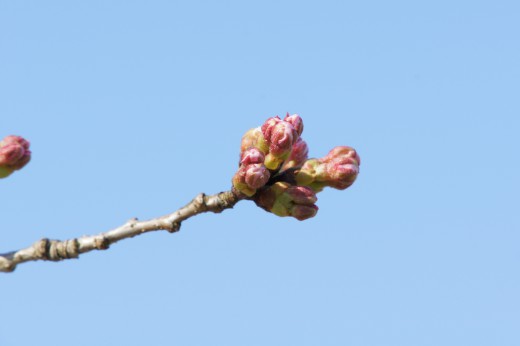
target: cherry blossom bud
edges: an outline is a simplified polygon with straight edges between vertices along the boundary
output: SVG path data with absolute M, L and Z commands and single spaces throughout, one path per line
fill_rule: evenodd
M 251 164 L 246 166 L 245 181 L 250 188 L 254 189 L 258 189 L 266 184 L 270 177 L 270 173 L 263 164 Z
M 250 197 L 254 195 L 257 189 L 265 185 L 270 177 L 270 173 L 262 163 L 255 164 L 241 165 L 239 169 L 236 173 L 232 180 L 233 185 L 237 190 Z
M 254 128 L 246 132 L 242 138 L 241 145 L 241 153 L 245 151 L 250 148 L 254 147 L 260 150 L 262 153 L 267 154 L 269 150 L 269 146 L 264 137 L 262 131 L 260 127 Z
M 353 184 L 359 172 L 360 157 L 354 149 L 346 146 L 338 147 L 331 150 L 327 156 L 323 160 L 326 164 L 327 175 L 328 177 L 329 186 L 342 190 Z
M 293 186 L 285 182 L 277 182 L 271 186 L 262 188 L 255 197 L 256 204 L 266 210 L 278 216 L 291 216 L 301 221 L 315 216 L 319 208 L 314 204 L 317 200 L 316 194 L 314 192 L 311 188 L 302 186 Z
M 342 146 L 332 149 L 323 159 L 311 159 L 306 161 L 303 165 L 301 169 L 296 172 L 296 181 L 298 185 L 308 186 L 316 192 L 321 191 L 326 185 L 341 190 L 345 189 L 351 185 L 355 180 L 359 172 L 360 158 L 354 149 L 350 147 Z
M 264 163 L 267 168 L 273 171 L 278 170 L 283 162 L 288 158 L 291 152 L 293 144 L 295 144 L 299 136 L 293 125 L 288 122 L 282 120 L 277 116 L 268 119 L 261 127 L 262 133 L 269 147 L 269 152 L 266 156 Z
M 261 127 L 261 130 L 263 135 L 266 139 L 270 138 L 274 127 L 279 123 L 283 121 L 277 116 L 274 117 L 271 117 L 267 119 Z
M 267 130 L 264 136 L 269 144 L 269 152 L 277 157 L 281 157 L 285 155 L 290 153 L 292 146 L 297 140 L 299 136 L 294 128 L 291 124 L 286 122 L 281 121 Z
M 291 216 L 292 216 L 301 221 L 314 217 L 317 213 L 319 208 L 315 205 L 296 205 L 292 208 L 291 212 Z
M 4 138 L 0 143 L 0 178 L 6 177 L 13 173 L 13 171 L 21 169 L 30 161 L 31 153 L 29 149 L 30 143 L 21 137 L 12 135 Z
M 294 128 L 297 132 L 299 136 L 302 134 L 303 130 L 303 122 L 301 118 L 298 114 L 289 115 L 289 113 L 287 113 L 286 118 L 285 116 L 284 121 L 290 123 Z
M 360 158 L 355 149 L 347 146 L 338 146 L 329 151 L 329 152 L 323 159 L 324 162 L 330 162 L 335 160 L 338 161 L 346 161 L 355 160 L 353 161 L 357 163 L 356 164 L 360 165 Z
M 263 163 L 265 158 L 265 156 L 259 149 L 255 147 L 252 147 L 242 152 L 240 163 L 246 165 L 258 163 Z
M 303 139 L 299 138 L 297 142 L 293 145 L 291 153 L 289 157 L 285 162 L 281 170 L 283 171 L 289 169 L 289 168 L 300 167 L 304 164 L 308 157 L 308 147 L 306 143 Z

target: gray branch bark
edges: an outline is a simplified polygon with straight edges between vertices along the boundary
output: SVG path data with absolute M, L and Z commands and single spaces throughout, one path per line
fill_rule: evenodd
M 106 250 L 112 244 L 124 239 L 133 237 L 147 232 L 165 230 L 171 233 L 178 231 L 182 221 L 201 213 L 208 212 L 219 213 L 226 209 L 232 208 L 243 197 L 233 191 L 227 191 L 209 196 L 201 193 L 188 204 L 174 212 L 164 216 L 145 221 L 139 221 L 135 218 L 130 220 L 121 226 L 100 234 L 89 236 L 84 236 L 63 241 L 57 240 L 42 239 L 27 248 L 2 254 L 0 254 L 0 272 L 11 272 L 15 270 L 17 265 L 24 262 L 41 260 L 52 261 L 59 261 L 74 258 L 78 258 L 80 254 L 96 250 Z

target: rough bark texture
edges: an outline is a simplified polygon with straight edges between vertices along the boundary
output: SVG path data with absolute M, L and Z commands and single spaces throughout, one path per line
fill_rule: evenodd
M 209 196 L 202 193 L 197 196 L 189 203 L 171 214 L 145 221 L 139 221 L 135 218 L 130 220 L 121 226 L 106 232 L 95 235 L 76 238 L 62 241 L 58 240 L 41 239 L 29 247 L 8 253 L 0 254 L 0 272 L 13 272 L 19 263 L 38 260 L 57 261 L 74 258 L 78 258 L 80 254 L 96 250 L 103 250 L 108 249 L 110 245 L 124 239 L 133 237 L 146 232 L 161 230 L 165 230 L 172 233 L 180 230 L 181 222 L 200 213 L 209 212 L 219 213 L 226 209 L 232 208 L 243 197 L 233 191 L 228 191 Z

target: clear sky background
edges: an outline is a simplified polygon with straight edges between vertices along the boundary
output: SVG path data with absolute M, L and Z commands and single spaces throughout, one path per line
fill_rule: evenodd
M 175 211 L 201 192 L 210 194 L 229 189 L 236 168 L 241 135 L 270 116 L 297 113 L 302 116 L 311 156 L 321 157 L 337 144 L 355 146 L 363 160 L 358 181 L 347 191 L 327 190 L 318 195 L 319 214 L 303 223 L 267 213 L 246 201 L 221 214 L 202 214 L 183 223 L 180 233 L 155 232 L 120 242 L 107 251 L 84 254 L 80 259 L 56 263 L 34 262 L 21 265 L 13 274 L 0 274 L 0 345 L 271 345 L 436 346 L 520 345 L 520 158 L 520 6 L 518 1 L 0 1 L 0 137 L 14 133 L 30 140 L 34 158 L 25 169 L 0 182 L 0 253 L 22 248 L 43 237 L 63 239 L 102 232 L 121 225 L 132 217 L 147 219 Z

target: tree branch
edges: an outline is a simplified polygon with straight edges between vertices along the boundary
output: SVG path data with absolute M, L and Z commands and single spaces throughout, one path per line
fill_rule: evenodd
M 57 261 L 74 258 L 78 258 L 80 254 L 96 250 L 106 250 L 112 244 L 124 239 L 133 237 L 146 232 L 161 230 L 166 230 L 171 233 L 179 231 L 182 221 L 201 213 L 208 212 L 219 213 L 226 209 L 232 208 L 237 202 L 245 197 L 231 190 L 208 196 L 202 193 L 195 197 L 190 203 L 170 214 L 157 218 L 145 221 L 139 221 L 135 218 L 121 226 L 106 232 L 95 235 L 76 238 L 63 241 L 44 238 L 36 242 L 30 247 L 16 251 L 0 254 L 0 272 L 13 272 L 19 263 L 38 260 Z

